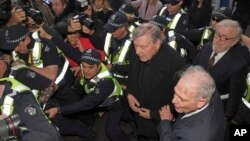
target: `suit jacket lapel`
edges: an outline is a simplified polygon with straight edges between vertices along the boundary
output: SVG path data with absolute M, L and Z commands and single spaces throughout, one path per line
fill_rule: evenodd
M 228 51 L 225 55 L 224 53 L 224 57 L 223 55 L 221 59 L 220 57 L 220 61 L 219 59 L 218 62 L 214 65 L 212 69 L 215 69 L 221 67 L 219 66 L 223 66 L 223 69 L 225 65 L 231 62 L 228 62 L 228 60 L 232 60 L 230 59 L 233 52 L 234 52 L 232 47 L 229 51 L 228 49 Z

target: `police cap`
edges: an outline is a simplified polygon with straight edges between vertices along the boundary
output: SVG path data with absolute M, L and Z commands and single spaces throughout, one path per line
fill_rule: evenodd
M 232 15 L 232 11 L 228 8 L 226 7 L 223 7 L 219 8 L 219 9 L 212 12 L 212 16 L 216 17 L 219 21 L 226 19 L 231 19 Z
M 137 17 L 138 15 L 138 11 L 130 4 L 125 4 L 121 5 L 121 7 L 119 9 L 120 12 L 125 14 L 129 14 L 133 15 Z
M 175 5 L 179 3 L 179 2 L 183 0 L 163 0 L 163 4 L 168 4 Z
M 30 32 L 29 31 L 27 28 L 19 24 L 15 25 L 14 25 L 7 28 L 1 31 L 2 32 L 3 32 L 0 36 L 1 36 L 0 39 L 1 38 L 5 39 L 3 41 L 3 46 L 2 44 L 1 49 L 8 50 L 14 50 L 19 43 L 21 41 L 26 38 L 27 34 L 28 36 Z
M 104 29 L 108 31 L 109 33 L 113 33 L 114 32 L 119 28 L 123 26 L 127 25 L 128 21 L 126 16 L 123 14 L 119 12 L 115 12 L 115 13 L 111 15 L 108 21 L 104 26 Z
M 168 22 L 167 22 L 166 18 L 156 15 L 153 17 L 151 18 L 153 19 L 150 19 L 149 23 L 151 23 L 157 26 L 162 29 L 164 29 L 166 26 Z
M 93 49 L 88 49 L 84 51 L 81 57 L 81 61 L 86 63 L 90 65 L 99 64 L 101 61 L 101 56 L 99 52 L 97 50 Z

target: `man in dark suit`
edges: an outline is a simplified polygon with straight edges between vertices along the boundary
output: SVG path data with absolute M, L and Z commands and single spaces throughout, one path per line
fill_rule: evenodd
M 148 23 L 144 23 L 138 27 L 133 35 L 133 40 L 135 52 L 131 57 L 131 68 L 129 72 L 127 92 L 127 97 L 130 108 L 132 109 L 135 116 L 135 121 L 136 121 L 138 137 L 139 141 L 158 141 L 158 135 L 156 130 L 156 126 L 160 120 L 159 112 L 158 111 L 162 106 L 170 103 L 173 96 L 173 90 L 175 83 L 173 77 L 176 71 L 180 70 L 184 65 L 184 61 L 181 56 L 164 42 L 161 37 L 161 33 L 160 29 L 156 26 L 152 24 Z
M 182 76 L 175 87 L 175 93 L 172 102 L 175 106 L 175 110 L 181 114 L 173 121 L 173 116 L 170 111 L 169 105 L 162 107 L 159 112 L 162 120 L 157 128 L 160 136 L 160 141 L 170 141 L 174 140 L 183 141 L 223 141 L 223 134 L 224 124 L 223 120 L 224 116 L 223 111 L 223 106 L 218 93 L 215 91 L 216 87 L 213 78 L 209 74 L 209 73 L 199 66 L 191 66 L 179 75 Z M 172 126 L 171 120 L 173 124 Z
M 221 95 L 223 101 L 225 112 L 225 120 L 231 120 L 236 113 L 239 104 L 242 96 L 246 89 L 245 78 L 246 80 L 247 68 L 248 64 L 240 51 L 239 52 L 240 48 L 245 48 L 239 42 L 242 35 L 242 31 L 239 25 L 236 21 L 230 20 L 223 20 L 217 24 L 213 41 L 212 43 L 205 44 L 204 48 L 200 52 L 197 56 L 194 64 L 201 65 L 208 70 L 214 79 L 218 90 Z

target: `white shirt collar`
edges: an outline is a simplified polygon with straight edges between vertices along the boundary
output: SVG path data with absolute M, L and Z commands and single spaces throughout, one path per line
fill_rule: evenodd
M 216 64 L 228 51 L 227 49 L 226 51 L 218 53 L 217 54 L 215 57 L 215 61 L 214 64 Z M 213 51 L 210 57 L 211 58 L 215 52 Z
M 206 105 L 202 107 L 202 108 L 190 113 L 184 115 L 181 119 L 183 119 L 194 115 L 202 111 L 206 108 L 207 108 L 209 104 L 206 104 Z

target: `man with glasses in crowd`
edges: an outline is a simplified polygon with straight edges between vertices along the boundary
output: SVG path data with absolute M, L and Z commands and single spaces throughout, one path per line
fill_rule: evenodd
M 199 53 L 194 63 L 196 65 L 200 65 L 207 69 L 215 80 L 216 86 L 220 94 L 222 99 L 225 112 L 225 121 L 230 121 L 235 115 L 242 96 L 246 89 L 245 81 L 247 73 L 247 68 L 248 64 L 245 59 L 239 51 L 239 48 L 244 48 L 239 42 L 241 38 L 242 34 L 242 30 L 238 22 L 231 20 L 222 20 L 221 22 L 217 23 L 213 40 L 213 42 L 205 44 L 203 48 Z
M 211 21 L 210 26 L 206 27 L 208 26 L 198 29 L 193 29 L 186 32 L 182 32 L 182 34 L 186 36 L 197 48 L 197 50 L 201 50 L 201 49 L 205 43 L 210 42 L 213 40 L 214 33 L 214 29 L 217 23 L 222 20 L 225 19 L 231 19 L 232 13 L 232 12 L 229 8 L 223 7 L 221 7 L 221 8 L 212 12 Z

